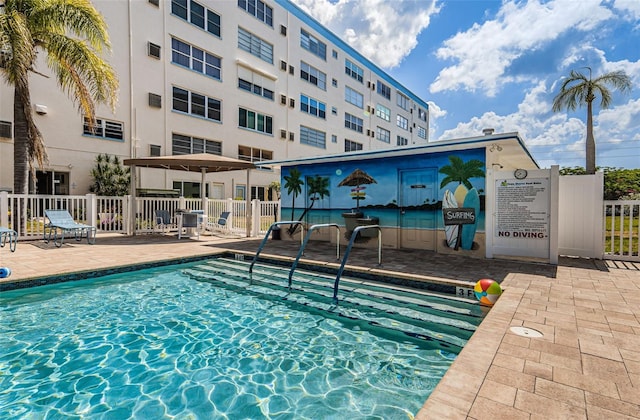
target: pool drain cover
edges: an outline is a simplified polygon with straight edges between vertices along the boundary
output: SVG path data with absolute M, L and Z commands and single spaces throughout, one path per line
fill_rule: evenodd
M 541 332 L 531 328 L 521 327 L 515 326 L 510 328 L 511 332 L 512 332 L 517 335 L 526 337 L 535 338 L 539 338 L 544 336 Z

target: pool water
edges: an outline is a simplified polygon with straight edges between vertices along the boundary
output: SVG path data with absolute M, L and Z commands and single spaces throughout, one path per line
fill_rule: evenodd
M 428 321 L 418 320 L 416 302 L 396 303 L 372 289 L 372 307 L 364 305 L 365 297 L 346 291 L 340 307 L 331 307 L 330 300 L 303 290 L 308 287 L 296 281 L 297 292 L 286 293 L 286 280 L 275 286 L 266 281 L 288 274 L 288 269 L 255 268 L 252 285 L 246 279 L 246 263 L 217 260 L 148 269 L 49 286 L 5 292 L 0 297 L 0 418 L 23 419 L 45 418 L 134 419 L 355 419 L 362 418 L 401 419 L 413 418 L 482 318 L 475 305 L 451 301 L 453 324 L 435 330 L 434 307 L 447 306 L 447 300 L 436 297 L 424 312 Z M 308 285 L 321 282 L 316 274 L 300 272 L 295 278 L 308 277 Z M 399 314 L 375 307 L 382 303 L 401 309 Z

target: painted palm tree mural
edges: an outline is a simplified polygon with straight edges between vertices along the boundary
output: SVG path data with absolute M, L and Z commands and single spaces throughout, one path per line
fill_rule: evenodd
M 307 178 L 306 181 L 308 189 L 309 201 L 309 205 L 304 210 L 298 219 L 298 221 L 302 221 L 306 215 L 313 207 L 316 201 L 323 199 L 325 197 L 330 195 L 329 187 L 330 183 L 329 177 L 316 176 Z M 287 231 L 289 235 L 293 235 L 300 225 L 291 225 Z
M 302 179 L 301 172 L 297 168 L 293 167 L 289 172 L 289 175 L 284 176 L 284 187 L 286 190 L 288 195 L 292 197 L 291 220 L 294 220 L 295 214 L 295 200 L 298 195 L 301 194 L 304 183 Z
M 459 156 L 451 155 L 449 159 L 450 164 L 440 168 L 439 172 L 445 175 L 440 184 L 441 189 L 452 183 L 457 183 L 455 190 L 445 190 L 442 202 L 443 217 L 445 222 L 445 231 L 447 246 L 456 250 L 460 248 L 470 251 L 473 247 L 475 234 L 477 227 L 477 217 L 480 211 L 480 200 L 478 190 L 468 181 L 472 178 L 485 178 L 484 163 L 475 159 L 464 162 Z M 468 219 L 458 218 L 448 224 L 448 215 L 454 209 L 466 209 L 456 212 L 462 215 L 469 215 Z

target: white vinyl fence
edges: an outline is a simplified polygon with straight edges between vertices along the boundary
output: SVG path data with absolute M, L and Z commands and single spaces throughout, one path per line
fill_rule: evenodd
M 632 261 L 640 261 L 640 257 L 638 252 L 640 248 L 639 240 L 640 220 L 640 200 L 620 200 L 616 201 L 604 201 L 604 217 L 605 221 L 604 238 L 604 259 L 610 259 Z
M 171 218 L 170 230 L 178 228 L 176 215 L 182 211 L 203 211 L 203 199 L 175 198 L 161 198 L 137 197 L 134 203 L 130 196 L 116 197 L 107 197 L 90 194 L 77 196 L 12 194 L 0 191 L 0 225 L 17 231 L 20 240 L 42 238 L 45 224 L 45 209 L 66 209 L 77 222 L 88 224 L 96 227 L 98 235 L 102 233 L 112 233 L 131 234 L 152 233 L 158 231 L 155 214 L 159 210 L 167 210 Z M 214 224 L 225 210 L 231 212 L 226 224 L 229 232 L 241 236 L 247 236 L 247 208 L 245 201 L 228 199 L 224 200 L 205 199 L 207 221 Z M 276 220 L 280 202 L 252 200 L 251 205 L 251 228 L 248 236 L 260 236 L 266 233 L 271 223 Z M 131 205 L 135 205 L 135 215 L 134 232 L 130 232 Z

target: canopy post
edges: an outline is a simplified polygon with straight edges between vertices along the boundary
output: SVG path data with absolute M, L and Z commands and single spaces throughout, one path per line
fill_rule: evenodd
M 206 221 L 207 211 L 207 198 L 205 194 L 206 192 L 206 180 L 207 168 L 205 167 L 201 167 L 201 179 L 200 192 L 202 205 L 202 209 L 204 213 Z
M 134 237 L 136 233 L 135 225 L 136 207 L 137 202 L 136 199 L 136 194 L 137 176 L 136 165 L 131 165 L 130 172 L 130 194 L 131 198 L 129 220 L 129 231 Z
M 252 229 L 251 223 L 252 219 L 251 202 L 251 196 L 250 173 L 250 169 L 246 169 L 246 182 L 247 188 L 245 196 L 246 204 L 245 202 L 246 210 L 246 237 L 250 237 Z

